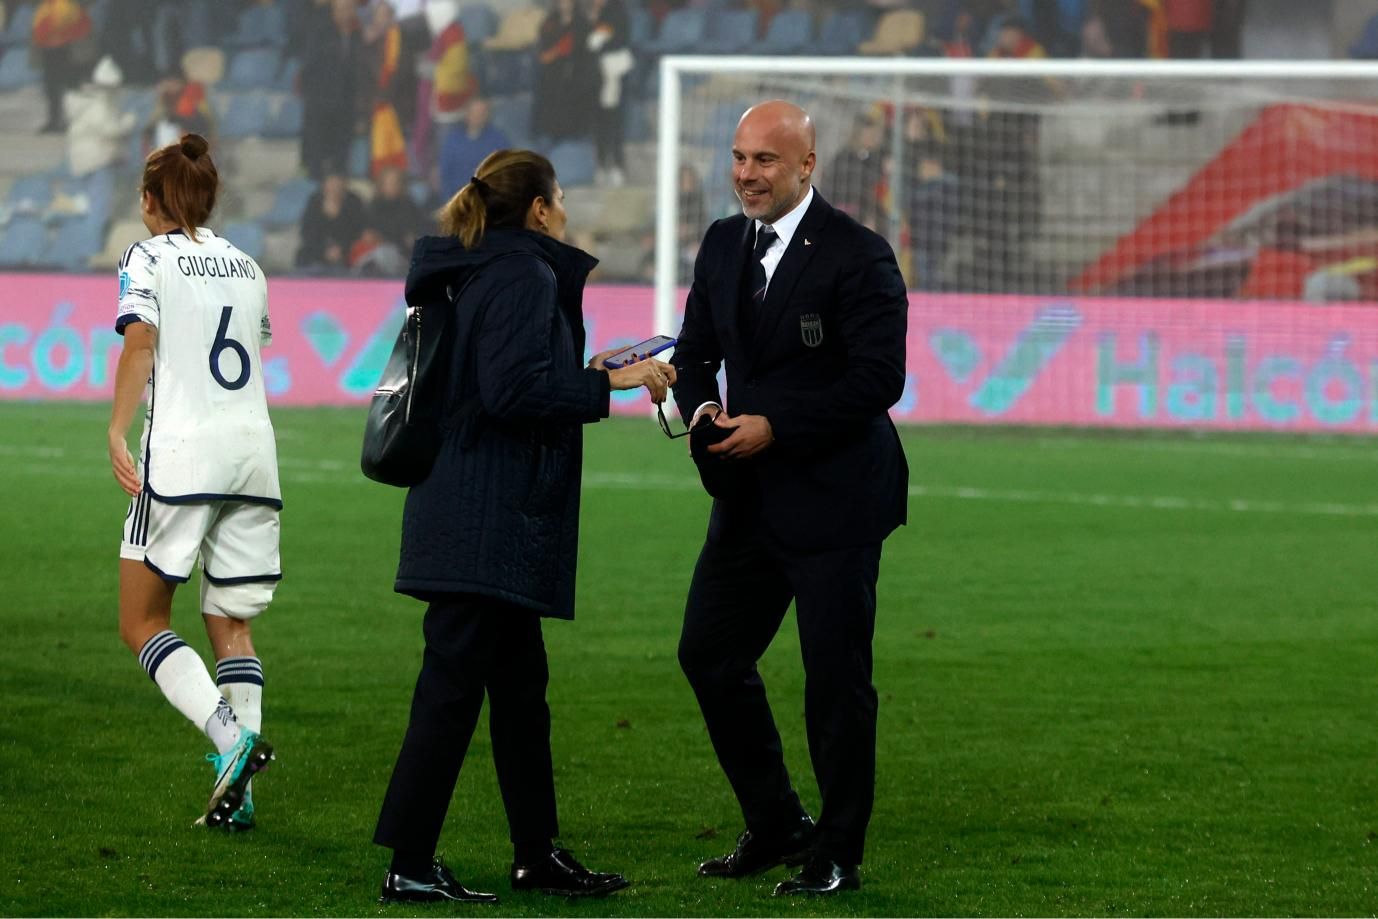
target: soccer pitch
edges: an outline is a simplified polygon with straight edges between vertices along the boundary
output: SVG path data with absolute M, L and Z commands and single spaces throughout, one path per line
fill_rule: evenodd
M 743 883 L 697 879 L 696 862 L 731 848 L 741 821 L 675 657 L 683 601 L 709 508 L 681 442 L 666 442 L 650 419 L 610 421 L 587 429 L 578 621 L 546 623 L 555 762 L 564 843 L 592 868 L 625 872 L 634 886 L 608 900 L 572 904 L 509 891 L 510 851 L 484 723 L 475 736 L 440 847 L 462 881 L 503 896 L 498 907 L 382 909 L 375 902 L 387 855 L 369 840 L 402 733 L 421 651 L 420 604 L 391 593 L 403 492 L 366 482 L 356 470 L 362 410 L 276 410 L 284 488 L 282 588 L 254 632 L 266 671 L 265 728 L 280 758 L 255 788 L 259 829 L 236 837 L 191 828 L 209 791 L 208 743 L 162 699 L 116 636 L 116 552 L 127 502 L 112 480 L 104 450 L 106 406 L 0 405 L 0 455 L 6 468 L 0 742 L 0 913 L 35 915 L 530 915 L 1371 914 L 1378 884 L 1378 692 L 1373 560 L 1378 524 L 1377 442 L 1252 436 L 1120 435 L 1074 432 L 904 429 L 911 470 L 910 525 L 887 541 L 880 583 L 875 680 L 881 697 L 877 799 L 860 893 L 813 903 L 770 898 L 783 869 Z M 818 809 L 802 721 L 802 674 L 791 616 L 762 665 L 796 781 L 811 811 Z M 180 590 L 172 626 L 204 654 L 194 586 Z

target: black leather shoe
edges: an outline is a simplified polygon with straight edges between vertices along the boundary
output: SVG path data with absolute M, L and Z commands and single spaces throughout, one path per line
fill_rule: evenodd
M 514 863 L 511 870 L 511 882 L 514 890 L 536 890 L 548 894 L 570 897 L 598 897 L 607 895 L 628 886 L 629 882 L 621 874 L 592 872 L 579 863 L 568 850 L 556 848 L 540 861 L 524 865 Z
M 699 875 L 706 877 L 740 878 L 755 875 L 780 865 L 796 866 L 806 863 L 815 835 L 814 821 L 806 814 L 790 832 L 782 836 L 760 837 L 748 830 L 739 835 L 734 852 L 703 862 L 698 869 Z
M 773 892 L 776 896 L 799 895 L 830 895 L 845 890 L 858 890 L 861 886 L 858 866 L 840 864 L 827 857 L 817 857 L 810 860 L 796 877 L 779 883 Z
M 472 903 L 497 903 L 499 898 L 494 894 L 472 891 L 462 886 L 438 857 L 426 875 L 419 878 L 411 878 L 392 872 L 386 875 L 379 900 L 381 904 L 400 903 L 417 903 L 450 901 Z

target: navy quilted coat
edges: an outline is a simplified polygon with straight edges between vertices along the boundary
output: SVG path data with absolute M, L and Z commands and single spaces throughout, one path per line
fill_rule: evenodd
M 608 416 L 610 392 L 608 374 L 584 368 L 585 335 L 581 303 L 585 281 L 596 260 L 582 251 L 530 230 L 491 229 L 471 252 L 454 237 L 426 237 L 417 241 L 406 286 L 408 303 L 430 303 L 469 284 L 457 302 L 444 408 L 448 417 L 476 393 L 480 410 L 455 430 L 448 430 L 431 475 L 407 493 L 396 591 L 428 600 L 444 594 L 469 593 L 493 597 L 553 617 L 573 619 L 582 459 L 582 425 Z

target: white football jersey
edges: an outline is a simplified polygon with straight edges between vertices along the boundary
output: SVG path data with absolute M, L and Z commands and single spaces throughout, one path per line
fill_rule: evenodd
M 145 489 L 153 498 L 171 503 L 231 499 L 281 506 L 274 432 L 268 415 L 260 349 L 271 341 L 265 276 L 254 260 L 206 228 L 198 228 L 194 242 L 179 230 L 133 244 L 120 263 L 117 329 L 122 335 L 129 322 L 144 321 L 158 328 L 155 362 L 146 395 L 147 406 L 140 461 Z

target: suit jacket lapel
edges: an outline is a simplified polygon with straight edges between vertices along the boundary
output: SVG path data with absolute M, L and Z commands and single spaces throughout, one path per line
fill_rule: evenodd
M 754 243 L 754 221 L 746 219 L 740 234 L 733 237 L 734 244 L 720 275 L 716 278 L 717 294 L 716 302 L 723 304 L 725 308 L 717 318 L 719 335 L 729 339 L 739 352 L 744 354 L 747 350 L 743 345 L 740 296 L 742 284 L 741 277 L 750 251 Z
M 815 189 L 814 198 L 794 234 L 771 278 L 756 335 L 753 345 L 765 342 L 773 334 L 797 281 L 815 250 L 820 247 L 819 232 L 832 209 Z

